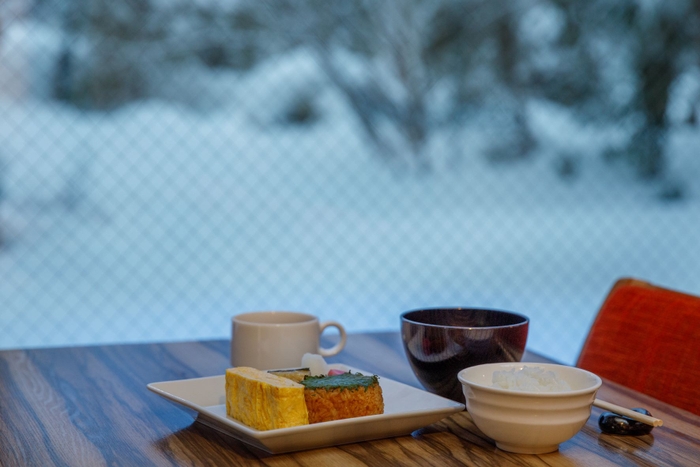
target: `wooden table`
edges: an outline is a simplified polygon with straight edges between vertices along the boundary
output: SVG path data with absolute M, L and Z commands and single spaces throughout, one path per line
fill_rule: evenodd
M 181 409 L 147 390 L 147 383 L 222 374 L 229 362 L 229 341 L 219 340 L 200 342 L 77 347 L 33 350 L 9 350 L 0 352 L 0 466 L 131 466 L 166 465 L 213 466 L 224 465 L 318 466 L 323 465 L 435 465 L 542 466 L 546 465 L 585 466 L 625 465 L 678 466 L 700 465 L 700 417 L 606 381 L 598 394 L 599 398 L 628 407 L 645 407 L 664 420 L 664 426 L 643 437 L 621 437 L 602 434 L 596 425 L 600 410 L 595 408 L 586 426 L 557 452 L 544 455 L 519 455 L 501 451 L 475 427 L 466 411 L 419 430 L 409 436 L 273 456 L 258 450 L 194 421 L 190 412 Z M 347 347 L 334 361 L 346 363 L 420 388 L 405 359 L 398 333 L 364 333 L 349 336 Z M 526 360 L 537 361 L 537 355 L 527 353 Z

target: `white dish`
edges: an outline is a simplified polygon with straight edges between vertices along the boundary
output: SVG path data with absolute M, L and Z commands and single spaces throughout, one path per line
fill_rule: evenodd
M 579 368 L 557 364 L 509 362 L 477 365 L 461 370 L 458 374 L 458 378 L 462 385 L 469 413 L 475 425 L 487 436 L 494 440 L 498 448 L 515 453 L 538 454 L 556 451 L 560 444 L 575 436 L 587 422 L 591 415 L 591 407 L 602 381 L 597 375 Z M 493 382 L 493 374 L 497 371 L 519 371 L 527 366 L 553 372 L 570 386 L 570 390 L 564 390 L 553 392 L 535 392 L 494 387 Z
M 379 378 L 383 393 L 385 409 L 383 414 L 266 431 L 255 430 L 226 415 L 225 402 L 225 382 L 224 375 L 208 377 L 152 383 L 147 386 L 149 390 L 173 402 L 197 412 L 197 420 L 232 437 L 273 454 L 304 450 L 391 437 L 407 435 L 420 428 L 436 422 L 465 408 L 462 404 L 383 377 Z M 372 373 L 345 366 L 345 370 L 367 374 Z

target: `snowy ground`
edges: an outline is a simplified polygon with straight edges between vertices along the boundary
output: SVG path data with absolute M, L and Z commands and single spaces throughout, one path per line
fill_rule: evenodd
M 573 363 L 600 302 L 616 277 L 634 276 L 700 294 L 700 197 L 695 180 L 700 179 L 700 161 L 692 151 L 700 142 L 698 131 L 678 131 L 669 142 L 673 174 L 689 189 L 686 201 L 661 203 L 651 187 L 605 165 L 600 156 L 601 144 L 618 136 L 579 125 L 563 111 L 534 101 L 528 107 L 529 121 L 542 146 L 533 160 L 513 166 L 488 166 L 478 154 L 485 140 L 480 126 L 466 127 L 457 135 L 437 135 L 430 151 L 439 162 L 433 174 L 407 174 L 382 165 L 372 153 L 341 98 L 328 87 L 318 87 L 325 117 L 311 129 L 268 125 L 272 109 L 248 89 L 262 82 L 274 87 L 276 71 L 291 64 L 279 62 L 244 78 L 225 74 L 209 75 L 211 95 L 232 95 L 232 103 L 207 112 L 157 100 L 130 106 L 111 114 L 84 114 L 43 100 L 0 98 L 0 157 L 6 162 L 5 197 L 0 206 L 0 223 L 7 241 L 0 254 L 0 348 L 227 337 L 232 314 L 255 309 L 295 309 L 342 321 L 349 330 L 397 330 L 401 311 L 424 306 L 459 305 L 511 309 L 531 317 L 530 347 L 563 362 Z M 552 169 L 555 155 L 573 147 L 585 154 L 580 178 L 564 183 Z M 320 79 L 310 64 L 310 79 Z M 462 147 L 469 156 L 454 158 Z

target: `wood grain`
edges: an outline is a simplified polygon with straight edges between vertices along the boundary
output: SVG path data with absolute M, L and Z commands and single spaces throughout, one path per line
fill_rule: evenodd
M 194 421 L 193 414 L 162 399 L 146 389 L 147 383 L 220 374 L 229 366 L 229 341 L 216 341 L 17 350 L 0 351 L 0 466 L 53 466 L 149 465 L 316 466 L 388 465 L 429 466 L 475 465 L 479 466 L 610 465 L 696 466 L 700 457 L 700 417 L 606 380 L 597 397 L 628 407 L 645 407 L 664 421 L 664 426 L 655 428 L 651 435 L 636 438 L 605 435 L 597 428 L 597 418 L 601 411 L 596 408 L 584 429 L 554 453 L 543 455 L 518 455 L 501 451 L 477 429 L 466 411 L 402 437 L 274 456 L 258 450 Z M 350 335 L 346 349 L 331 361 L 343 362 L 413 386 L 420 387 L 405 358 L 398 333 L 366 333 Z M 524 359 L 529 361 L 546 360 L 529 352 Z

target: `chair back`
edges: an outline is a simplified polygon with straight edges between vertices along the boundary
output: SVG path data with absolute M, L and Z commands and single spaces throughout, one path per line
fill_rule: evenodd
M 590 330 L 576 365 L 600 376 L 694 413 L 700 415 L 700 297 L 668 289 L 635 279 L 625 278 L 616 282 L 604 302 Z

